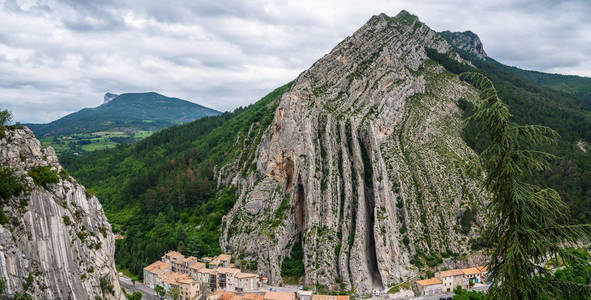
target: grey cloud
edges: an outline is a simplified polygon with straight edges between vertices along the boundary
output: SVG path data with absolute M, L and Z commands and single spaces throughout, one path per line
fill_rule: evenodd
M 515 0 L 479 1 L 401 0 L 396 2 L 384 0 L 319 1 L 313 0 L 289 1 L 258 0 L 250 1 L 205 0 L 193 1 L 137 1 L 125 0 L 81 1 L 75 0 L 18 2 L 14 0 L 0 0 L 0 106 L 12 109 L 18 121 L 25 122 L 47 122 L 84 107 L 93 107 L 102 103 L 102 94 L 109 91 L 118 93 L 152 91 L 189 100 L 220 110 L 229 110 L 252 103 L 276 87 L 290 81 L 347 36 L 351 34 L 373 15 L 383 12 L 393 16 L 402 9 L 409 10 L 435 30 L 473 31 L 480 36 L 489 55 L 501 62 L 529 69 L 591 76 L 591 4 L 587 1 Z

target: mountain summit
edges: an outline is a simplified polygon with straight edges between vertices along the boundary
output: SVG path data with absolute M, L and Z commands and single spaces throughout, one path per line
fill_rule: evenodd
M 104 96 L 104 100 L 103 104 L 105 104 L 109 102 L 119 96 L 118 94 L 115 94 L 107 92 Z
M 444 31 L 439 34 L 445 39 L 453 46 L 474 56 L 482 60 L 488 57 L 481 42 L 480 38 L 476 34 L 471 31 L 457 32 Z
M 417 274 L 411 262 L 428 261 L 437 253 L 468 253 L 468 240 L 460 229 L 460 217 L 470 208 L 479 209 L 484 199 L 481 178 L 467 173 L 464 168 L 476 155 L 461 138 L 461 112 L 457 105 L 459 100 L 475 101 L 479 93 L 427 57 L 427 48 L 460 61 L 446 40 L 405 10 L 393 17 L 382 14 L 373 17 L 363 26 L 299 76 L 288 91 L 281 98 L 272 123 L 255 151 L 256 172 L 246 173 L 241 165 L 232 164 L 223 168 L 220 177 L 225 183 L 235 183 L 241 193 L 232 211 L 224 218 L 222 244 L 224 250 L 257 260 L 273 284 L 281 282 L 281 261 L 291 256 L 291 249 L 300 242 L 304 252 L 305 284 L 312 285 L 316 283 L 336 290 L 341 285 L 364 294 L 396 284 Z
M 203 117 L 217 115 L 221 112 L 181 99 L 169 97 L 153 92 L 145 93 L 125 93 L 120 95 L 105 93 L 103 104 L 95 108 L 86 108 L 46 124 L 25 124 L 40 138 L 46 136 L 78 134 L 114 130 L 149 130 L 153 131 L 195 120 Z

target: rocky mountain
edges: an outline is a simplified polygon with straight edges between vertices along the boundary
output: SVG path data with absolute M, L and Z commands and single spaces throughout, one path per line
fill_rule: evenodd
M 115 94 L 107 92 L 104 96 L 104 100 L 103 104 L 105 104 L 109 102 L 119 96 L 118 94 Z
M 28 294 L 35 299 L 124 299 L 119 286 L 114 261 L 115 243 L 111 228 L 97 199 L 71 177 L 60 165 L 52 148 L 42 149 L 40 143 L 29 129 L 7 129 L 0 141 L 0 159 L 2 186 L 0 229 L 0 278 L 4 283 L 5 288 L 0 292 L 0 298 Z
M 256 149 L 254 160 L 256 171 L 243 178 L 242 165 L 228 164 L 218 172 L 220 182 L 237 186 L 239 195 L 236 205 L 224 219 L 221 243 L 224 250 L 258 260 L 259 268 L 275 283 L 281 282 L 281 265 L 295 243 L 301 241 L 304 250 L 305 284 L 319 284 L 333 290 L 342 287 L 366 294 L 416 276 L 418 271 L 412 260 L 427 261 L 442 254 L 464 254 L 469 252 L 468 238 L 460 229 L 460 219 L 467 210 L 479 211 L 486 198 L 482 185 L 482 174 L 469 173 L 467 167 L 476 156 L 461 137 L 461 112 L 457 104 L 460 99 L 475 101 L 478 93 L 426 56 L 427 47 L 461 60 L 444 39 L 408 12 L 403 11 L 393 18 L 383 14 L 376 16 L 299 76 L 289 91 L 282 96 L 273 120 Z
M 460 50 L 464 51 L 480 59 L 484 59 L 488 57 L 481 42 L 479 37 L 471 31 L 457 32 L 444 31 L 439 34 L 445 39 L 453 46 Z
M 128 93 L 117 95 L 109 93 L 105 94 L 103 104 L 95 108 L 86 108 L 63 117 L 47 124 L 26 124 L 35 134 L 39 138 L 48 136 L 67 135 L 115 130 L 125 131 L 140 130 L 157 131 L 172 126 L 195 120 L 204 117 L 217 115 L 221 112 L 181 99 L 168 97 L 152 92 L 146 93 Z
M 443 269 L 480 264 L 486 259 L 477 251 L 491 244 L 480 236 L 485 215 L 482 207 L 488 197 L 481 186 L 483 177 L 471 163 L 485 142 L 471 122 L 464 122 L 473 112 L 478 92 L 458 79 L 457 73 L 472 71 L 486 75 L 494 84 L 501 99 L 510 106 L 515 123 L 548 125 L 560 133 L 557 144 L 544 149 L 559 156 L 549 171 L 528 178 L 538 185 L 554 187 L 572 208 L 572 215 L 581 224 L 591 221 L 591 154 L 580 147 L 591 142 L 591 102 L 588 97 L 588 78 L 529 72 L 504 65 L 487 56 L 477 36 L 470 33 L 436 33 L 404 10 L 395 17 L 376 16 L 292 81 L 245 108 L 166 129 L 139 142 L 112 150 L 84 153 L 67 162 L 67 167 L 81 183 L 96 190 L 114 228 L 127 228 L 126 237 L 118 243 L 116 263 L 141 276 L 142 268 L 160 257 L 163 252 L 175 248 L 191 256 L 210 256 L 226 251 L 233 253 L 239 266 L 264 274 L 273 283 L 289 281 L 323 290 L 353 291 L 361 295 Z

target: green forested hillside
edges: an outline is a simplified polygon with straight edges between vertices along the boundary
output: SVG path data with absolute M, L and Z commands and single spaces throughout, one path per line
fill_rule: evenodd
M 587 102 L 591 103 L 591 78 L 571 75 L 552 74 L 534 71 L 524 70 L 515 67 L 503 66 L 506 70 L 530 81 L 555 90 L 560 91 L 585 98 Z
M 218 231 L 222 216 L 234 205 L 235 192 L 223 187 L 218 190 L 213 172 L 214 166 L 239 157 L 242 164 L 251 164 L 254 154 L 254 146 L 274 117 L 273 113 L 280 97 L 289 88 L 289 84 L 272 92 L 254 104 L 219 116 L 205 118 L 186 124 L 165 129 L 134 145 L 122 146 L 109 150 L 87 153 L 79 157 L 65 158 L 62 163 L 80 183 L 93 189 L 103 204 L 104 210 L 115 231 L 120 231 L 125 234 L 125 239 L 117 240 L 116 262 L 122 268 L 140 275 L 143 267 L 157 259 L 167 250 L 178 249 L 195 256 L 213 255 L 219 252 Z
M 536 124 L 548 126 L 557 131 L 560 135 L 556 145 L 549 145 L 543 150 L 559 156 L 553 163 L 552 170 L 538 174 L 528 180 L 541 186 L 546 186 L 556 189 L 564 200 L 569 204 L 574 222 L 587 223 L 591 222 L 591 168 L 591 153 L 588 144 L 591 140 L 591 96 L 585 96 L 579 93 L 578 85 L 574 83 L 572 88 L 567 88 L 562 91 L 555 90 L 533 82 L 517 74 L 525 74 L 530 71 L 515 72 L 514 68 L 508 67 L 490 58 L 483 60 L 475 58 L 460 50 L 456 49 L 464 58 L 470 60 L 477 69 L 462 65 L 444 56 L 430 51 L 430 57 L 438 61 L 451 72 L 458 74 L 465 71 L 476 71 L 482 73 L 492 80 L 500 97 L 509 107 L 515 122 L 521 124 Z M 483 149 L 482 138 L 478 138 L 473 126 L 469 124 L 465 134 L 465 138 L 470 146 L 479 151 Z M 558 81 L 570 83 L 569 79 L 559 79 L 563 75 L 550 74 Z M 584 142 L 587 152 L 583 151 L 577 143 Z M 468 110 L 469 115 L 469 107 L 463 107 Z
M 119 95 L 107 94 L 115 98 L 95 108 L 86 108 L 63 117 L 47 124 L 25 124 L 33 131 L 44 147 L 52 146 L 60 158 L 71 156 L 75 153 L 82 153 L 114 147 L 120 144 L 132 144 L 164 128 L 192 121 L 203 117 L 219 115 L 218 111 L 181 99 L 168 97 L 152 92 L 146 93 L 127 93 Z
M 191 121 L 207 116 L 217 115 L 221 112 L 181 99 L 168 97 L 153 92 L 145 93 L 128 93 L 122 94 L 110 101 L 95 108 L 85 108 L 54 121 L 46 124 L 26 124 L 35 134 L 39 138 L 49 136 L 66 135 L 114 130 L 136 129 L 153 131 Z

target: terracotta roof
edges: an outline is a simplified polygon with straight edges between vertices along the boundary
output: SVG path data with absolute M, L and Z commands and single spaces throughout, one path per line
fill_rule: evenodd
M 161 261 L 156 261 L 143 269 L 151 273 L 158 274 L 167 269 L 171 267 L 170 265 Z
M 264 299 L 264 295 L 263 294 L 259 294 L 247 293 L 243 295 L 243 299 L 254 300 L 262 300 Z
M 191 256 L 187 257 L 185 257 L 180 259 L 179 262 L 182 263 L 186 263 L 184 262 L 188 263 L 192 261 L 196 261 L 197 259 L 195 257 Z
M 181 258 L 185 257 L 180 253 L 176 251 L 170 251 L 166 253 L 165 256 L 169 256 L 170 258 L 175 260 Z
M 170 285 L 175 284 L 177 279 L 182 277 L 186 275 L 185 274 L 177 272 L 171 271 L 170 270 L 158 275 L 158 278 L 162 281 Z
M 471 275 L 480 274 L 481 272 L 477 267 L 474 267 L 470 268 L 462 269 L 462 272 L 466 275 Z
M 266 300 L 292 300 L 295 298 L 293 293 L 285 292 L 278 292 L 270 291 L 265 293 L 264 298 Z
M 236 274 L 240 272 L 240 269 L 234 268 L 221 267 L 221 268 L 214 269 L 219 273 L 232 274 Z
M 217 299 L 222 300 L 229 300 L 235 295 L 234 293 L 222 290 L 218 290 L 212 294 L 218 296 Z
M 488 267 L 486 266 L 478 266 L 475 268 L 479 269 L 480 272 L 486 272 L 488 271 Z
M 439 273 L 439 277 L 446 277 L 455 276 L 464 275 L 463 271 L 460 269 L 455 269 L 451 270 L 445 271 L 440 271 Z
M 217 256 L 216 259 L 220 261 L 225 260 L 223 261 L 228 261 L 228 263 L 231 259 L 231 255 L 227 254 L 221 254 Z
M 258 275 L 256 274 L 250 273 L 246 273 L 240 272 L 236 274 L 235 277 L 236 278 L 240 279 L 245 278 L 258 277 Z
M 202 256 L 201 261 L 205 262 L 209 262 L 213 259 L 210 257 L 203 257 Z
M 197 262 L 195 262 L 191 264 L 189 264 L 189 268 L 193 269 L 198 270 L 205 267 L 205 264 L 201 262 L 195 261 Z
M 191 284 L 195 283 L 195 279 L 194 281 L 190 276 L 186 275 L 185 276 L 178 278 L 177 281 L 178 282 L 182 284 Z
M 437 284 L 441 284 L 443 282 L 438 278 L 434 277 L 432 278 L 421 280 L 416 281 L 416 284 L 423 286 L 433 285 Z
M 349 300 L 349 296 L 344 296 L 326 295 L 313 295 L 312 298 L 312 300 Z
M 202 268 L 198 270 L 198 273 L 212 274 L 215 275 L 217 274 L 217 270 L 215 269 Z

